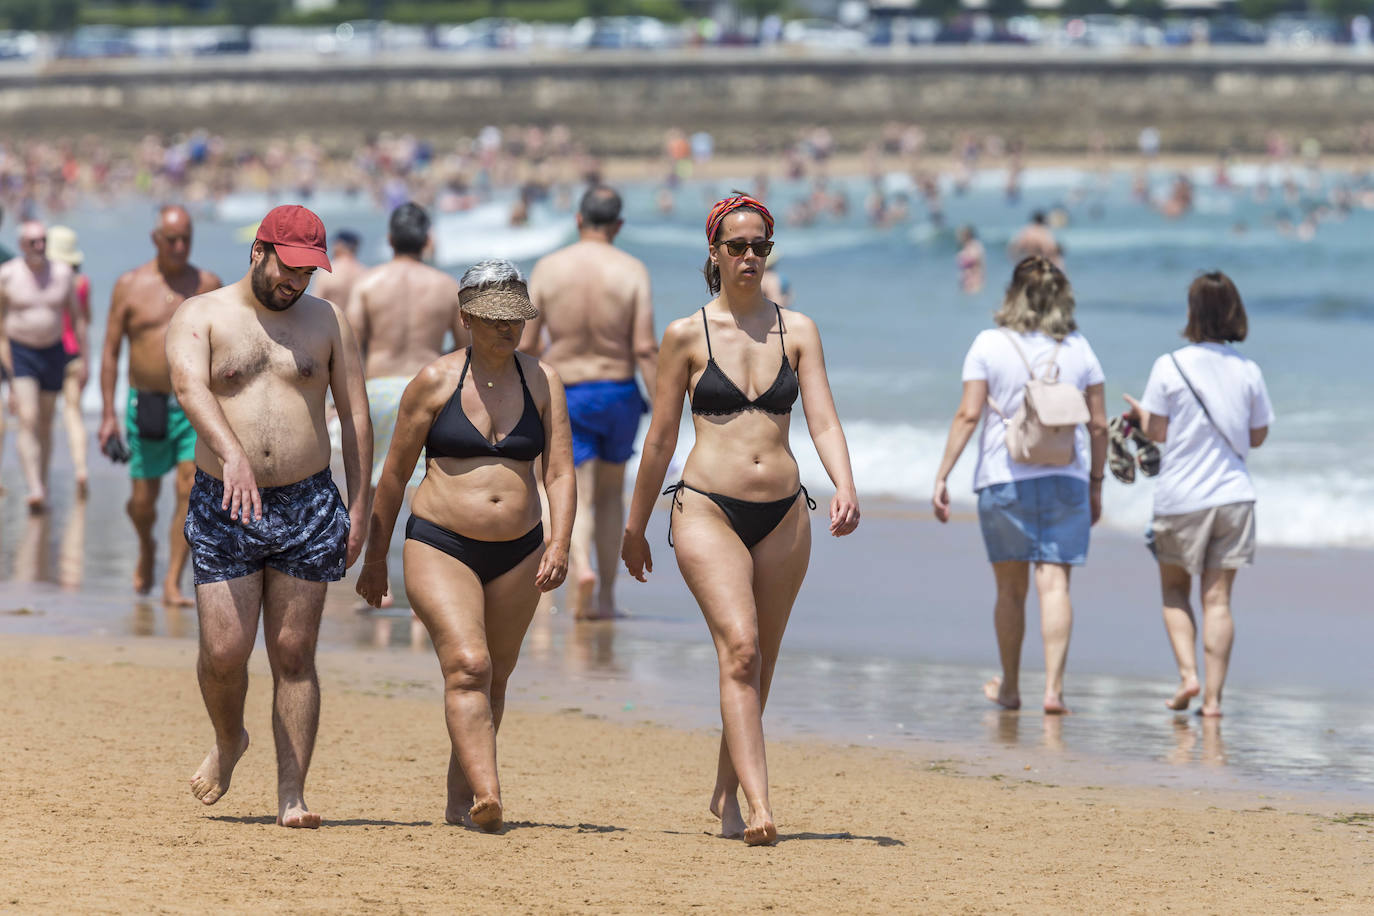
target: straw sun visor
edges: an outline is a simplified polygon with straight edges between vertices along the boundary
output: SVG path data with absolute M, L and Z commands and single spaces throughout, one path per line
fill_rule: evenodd
M 513 281 L 489 286 L 463 288 L 459 293 L 460 309 L 473 316 L 493 320 L 524 321 L 538 317 L 539 312 L 530 300 L 526 283 Z

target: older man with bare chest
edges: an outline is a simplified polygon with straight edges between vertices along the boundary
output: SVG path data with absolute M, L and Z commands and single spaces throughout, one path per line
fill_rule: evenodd
M 68 264 L 46 257 L 46 228 L 40 221 L 28 220 L 20 226 L 21 255 L 0 265 L 0 368 L 11 381 L 12 408 L 19 421 L 18 450 L 28 492 L 26 500 L 30 512 L 39 513 L 46 509 L 48 474 L 51 457 L 52 429 L 57 397 L 62 388 L 68 357 L 62 343 L 64 313 L 70 317 L 77 339 L 79 355 L 88 366 L 87 322 L 76 302 L 74 272 Z
M 250 744 L 243 718 L 248 663 L 261 613 L 274 684 L 273 721 L 278 773 L 278 824 L 290 827 L 317 827 L 321 817 L 308 809 L 302 793 L 318 726 L 319 692 L 314 656 L 327 582 L 340 580 L 365 541 L 369 491 L 366 472 L 371 460 L 371 432 L 360 356 L 350 327 L 338 307 L 304 292 L 316 267 L 329 269 L 324 226 L 315 214 L 300 206 L 281 206 L 265 216 L 250 252 L 251 271 L 233 285 L 189 299 L 175 313 L 167 332 L 167 352 L 175 394 L 197 432 L 195 483 L 191 493 L 185 531 L 191 547 L 201 636 L 198 669 L 201 691 L 215 731 L 215 744 L 191 780 L 192 793 L 204 804 L 214 804 L 228 789 L 233 769 Z M 342 501 L 330 475 L 330 443 L 325 422 L 325 392 L 331 392 L 341 421 L 348 502 Z
M 146 595 L 153 585 L 156 544 L 153 535 L 162 478 L 175 469 L 177 498 L 171 523 L 168 566 L 163 584 L 163 603 L 174 607 L 193 603 L 181 593 L 181 579 L 189 551 L 182 530 L 194 476 L 195 431 L 173 394 L 165 341 L 169 321 L 184 299 L 220 288 L 220 277 L 189 262 L 193 227 L 189 213 L 179 205 L 162 207 L 152 237 L 157 257 L 121 275 L 114 284 L 101 361 L 102 420 L 97 437 L 103 451 L 119 436 L 120 425 L 115 401 L 120 353 L 125 336 L 129 339 L 128 394 L 124 418 L 130 458 L 131 495 L 126 508 L 139 540 L 139 556 L 132 581 L 136 592 Z

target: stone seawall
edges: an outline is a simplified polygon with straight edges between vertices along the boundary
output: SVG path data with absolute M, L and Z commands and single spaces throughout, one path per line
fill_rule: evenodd
M 1156 125 L 1170 151 L 1200 153 L 1224 149 L 1258 153 L 1268 130 L 1315 137 L 1330 151 L 1353 151 L 1365 122 L 1374 121 L 1374 58 L 1329 53 L 1321 57 L 1277 56 L 1271 52 L 1152 53 L 1125 57 L 1049 54 L 1038 49 L 922 48 L 896 55 L 880 48 L 867 55 L 809 57 L 739 51 L 644 53 L 542 57 L 423 54 L 372 61 L 266 56 L 176 61 L 112 61 L 90 66 L 0 67 L 0 128 L 6 136 L 70 136 L 92 131 L 115 140 L 202 126 L 237 136 L 309 134 L 340 145 L 379 130 L 408 130 L 439 138 L 471 134 L 485 124 L 566 123 L 599 154 L 655 155 L 666 127 L 711 130 L 721 151 L 746 154 L 775 149 L 801 125 L 824 123 L 845 149 L 860 149 L 887 120 L 919 122 L 936 148 L 944 148 L 961 129 L 994 132 L 1041 152 L 1081 152 L 1099 130 L 1115 149 L 1132 149 L 1141 126 Z

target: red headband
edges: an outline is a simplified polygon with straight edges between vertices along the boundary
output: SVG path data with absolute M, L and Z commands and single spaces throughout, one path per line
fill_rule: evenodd
M 743 194 L 721 199 L 712 208 L 708 216 L 706 227 L 708 243 L 713 243 L 721 223 L 728 214 L 736 210 L 745 208 L 757 211 L 763 219 L 767 238 L 773 234 L 775 222 L 767 208 L 760 201 Z

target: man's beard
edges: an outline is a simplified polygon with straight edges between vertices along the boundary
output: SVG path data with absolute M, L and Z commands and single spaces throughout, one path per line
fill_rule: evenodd
M 273 311 L 284 311 L 290 308 L 304 294 L 304 290 L 299 291 L 287 301 L 283 303 L 277 295 L 273 286 L 268 283 L 266 276 L 266 258 L 262 258 L 254 268 L 251 275 L 251 289 L 256 299 L 265 307 Z

